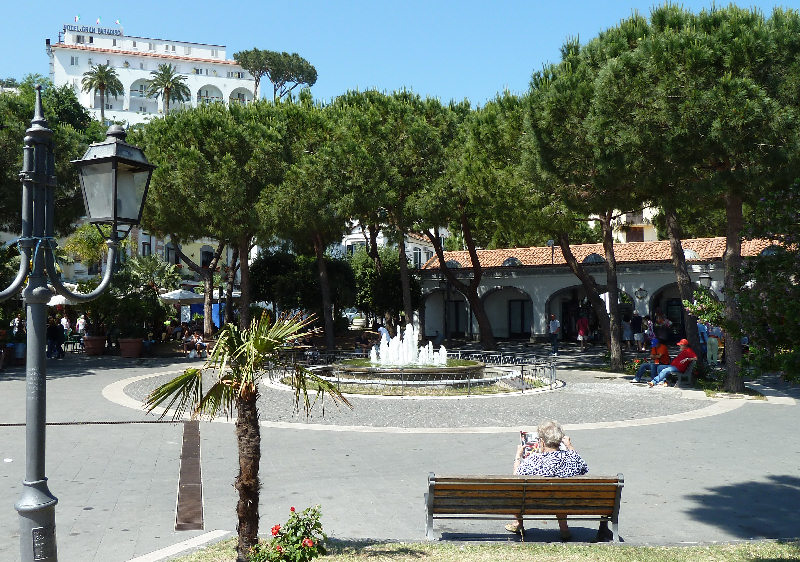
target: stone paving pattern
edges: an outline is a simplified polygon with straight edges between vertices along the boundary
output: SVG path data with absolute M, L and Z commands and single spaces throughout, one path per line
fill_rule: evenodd
M 625 474 L 620 530 L 627 544 L 668 544 L 798 537 L 800 530 L 800 435 L 797 431 L 799 390 L 768 377 L 760 382 L 786 401 L 722 401 L 741 407 L 709 417 L 679 420 L 718 401 L 688 398 L 676 389 L 641 387 L 599 371 L 582 371 L 603 362 L 597 353 L 594 362 L 568 349 L 560 359 L 559 378 L 567 383 L 563 390 L 535 395 L 451 400 L 387 400 L 358 398 L 353 413 L 327 405 L 324 419 L 315 414 L 311 422 L 324 424 L 323 432 L 302 424 L 304 416 L 289 416 L 284 409 L 292 403 L 285 391 L 263 391 L 261 532 L 287 518 L 290 506 L 321 504 L 326 533 L 338 539 L 424 540 L 424 494 L 428 472 L 458 474 L 509 473 L 520 425 L 532 426 L 548 416 L 566 423 L 602 422 L 598 428 L 569 431 L 576 447 L 589 464 L 591 474 Z M 198 361 L 167 359 L 125 360 L 113 357 L 93 358 L 69 354 L 67 360 L 48 363 L 47 474 L 51 491 L 60 499 L 56 512 L 59 559 L 66 561 L 126 561 L 216 529 L 234 531 L 236 493 L 231 484 L 238 468 L 233 424 L 202 422 L 201 437 L 206 531 L 174 532 L 175 508 L 182 424 L 153 422 L 155 417 L 105 399 L 102 391 L 113 383 L 139 376 L 178 371 Z M 24 370 L 17 368 L 0 371 L 0 460 L 0 561 L 18 561 L 18 518 L 12 504 L 18 499 L 24 472 Z M 500 541 L 517 540 L 503 531 L 501 522 L 443 521 L 435 526 L 445 537 Z M 557 526 L 550 522 L 530 524 L 527 541 L 558 541 Z M 602 420 L 631 420 L 676 413 L 678 422 L 613 427 Z M 572 523 L 574 539 L 587 542 L 593 535 L 592 524 Z M 140 397 L 157 379 L 126 387 L 127 396 Z M 422 424 L 444 429 L 425 434 L 402 430 Z M 491 433 L 469 432 L 461 427 L 502 427 Z M 366 426 L 358 431 L 333 425 Z M 298 423 L 281 428 L 280 420 Z

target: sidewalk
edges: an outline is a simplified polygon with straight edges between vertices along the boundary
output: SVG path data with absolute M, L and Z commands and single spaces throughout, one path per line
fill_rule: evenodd
M 291 413 L 292 400 L 286 391 L 262 388 L 262 531 L 287 518 L 289 507 L 321 504 L 326 534 L 342 539 L 424 540 L 424 488 L 428 473 L 510 473 L 519 427 L 532 427 L 548 416 L 563 422 L 593 474 L 625 474 L 620 530 L 627 544 L 673 544 L 765 538 L 791 538 L 800 535 L 800 481 L 798 404 L 791 395 L 797 388 L 783 388 L 768 378 L 759 382 L 784 402 L 688 399 L 679 388 L 643 388 L 605 372 L 559 368 L 558 377 L 567 383 L 562 390 L 521 396 L 420 400 L 355 398 L 353 412 L 326 405 L 324 418 L 317 409 L 309 420 Z M 231 484 L 238 468 L 233 424 L 202 422 L 201 436 L 205 531 L 174 532 L 175 506 L 182 424 L 154 423 L 155 417 L 116 403 L 114 387 L 131 403 L 155 385 L 198 360 L 91 358 L 80 355 L 48 363 L 48 478 L 51 491 L 59 498 L 56 514 L 60 559 L 115 562 L 136 558 L 214 530 L 234 531 L 236 493 Z M 24 371 L 16 369 L 0 372 L 0 392 L 5 398 L 0 420 L 0 482 L 0 560 L 18 561 L 18 520 L 12 504 L 18 499 L 24 468 Z M 435 527 L 447 537 L 483 540 L 516 540 L 503 531 L 501 522 L 442 522 Z M 527 541 L 559 540 L 556 524 L 531 525 Z M 600 359 L 566 350 L 558 358 L 559 365 L 598 364 Z M 591 523 L 571 525 L 576 541 L 589 540 L 594 534 Z M 148 376 L 127 386 L 122 380 Z

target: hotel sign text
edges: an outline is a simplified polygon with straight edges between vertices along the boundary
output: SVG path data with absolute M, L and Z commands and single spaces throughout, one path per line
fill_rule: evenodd
M 63 30 L 68 31 L 101 34 L 106 35 L 121 36 L 123 31 L 117 29 L 87 26 L 73 25 L 65 24 L 63 26 Z

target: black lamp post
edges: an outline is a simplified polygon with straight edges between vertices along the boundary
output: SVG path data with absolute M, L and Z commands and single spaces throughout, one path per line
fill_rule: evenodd
M 105 242 L 109 248 L 106 269 L 102 281 L 95 290 L 87 294 L 75 294 L 66 289 L 56 270 L 54 256 L 54 222 L 56 181 L 51 131 L 43 115 L 41 99 L 41 86 L 36 86 L 35 113 L 25 137 L 23 168 L 20 177 L 22 184 L 22 229 L 18 244 L 21 256 L 19 272 L 9 287 L 0 293 L 0 301 L 8 299 L 21 289 L 27 311 L 26 401 L 26 467 L 21 498 L 14 504 L 20 519 L 20 557 L 23 562 L 42 561 L 57 562 L 57 550 L 55 530 L 55 506 L 58 500 L 48 489 L 45 473 L 46 387 L 46 363 L 45 356 L 47 303 L 52 295 L 48 280 L 56 292 L 77 303 L 92 301 L 107 289 L 111 281 L 114 261 L 118 251 L 118 229 L 138 224 L 153 167 L 149 164 L 140 149 L 124 143 L 124 130 L 118 126 L 112 126 L 105 141 L 91 145 L 82 160 L 74 162 L 79 167 L 86 208 L 91 224 L 111 224 L 111 237 Z

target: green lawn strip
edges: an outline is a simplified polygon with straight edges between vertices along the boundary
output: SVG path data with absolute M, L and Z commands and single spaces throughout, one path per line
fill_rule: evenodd
M 590 545 L 584 544 L 518 543 L 484 544 L 449 542 L 415 543 L 391 543 L 343 542 L 334 540 L 329 543 L 329 555 L 317 559 L 323 562 L 360 562 L 365 561 L 418 562 L 422 561 L 449 562 L 518 562 L 522 561 L 551 562 L 626 562 L 630 561 L 643 562 L 725 561 L 736 562 L 791 560 L 800 560 L 800 542 L 781 542 L 765 541 L 693 546 L 651 547 L 603 544 Z M 235 560 L 235 539 L 230 539 L 188 556 L 177 558 L 174 562 L 231 562 Z

